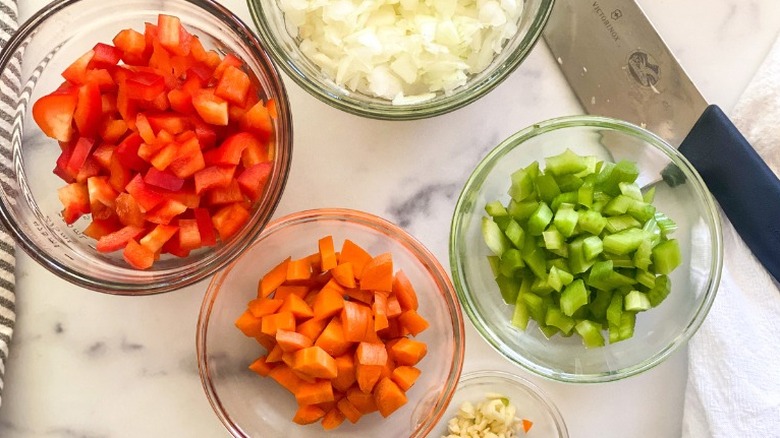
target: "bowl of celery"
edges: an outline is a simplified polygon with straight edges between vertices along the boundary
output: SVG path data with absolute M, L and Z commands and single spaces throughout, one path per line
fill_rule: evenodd
M 550 120 L 531 126 L 505 139 L 480 162 L 464 186 L 454 212 L 450 236 L 450 260 L 454 283 L 462 306 L 484 339 L 509 360 L 543 377 L 568 382 L 599 382 L 616 380 L 640 373 L 662 362 L 695 333 L 708 312 L 717 291 L 722 263 L 721 231 L 715 202 L 698 174 L 681 154 L 659 137 L 640 127 L 613 119 L 589 116 L 576 116 Z

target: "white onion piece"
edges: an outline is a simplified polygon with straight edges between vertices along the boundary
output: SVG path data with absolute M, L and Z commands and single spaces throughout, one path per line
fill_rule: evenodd
M 437 93 L 450 94 L 467 82 L 469 76 L 483 71 L 502 50 L 505 43 L 517 33 L 517 20 L 522 12 L 522 0 L 278 0 L 285 17 L 288 33 L 297 39 L 301 52 L 337 84 L 351 90 L 389 100 L 396 105 L 420 103 L 435 97 Z

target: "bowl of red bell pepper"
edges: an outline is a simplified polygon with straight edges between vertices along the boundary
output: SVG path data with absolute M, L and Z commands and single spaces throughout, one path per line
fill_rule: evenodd
M 22 25 L 0 56 L 4 101 L 10 109 L 10 118 L 3 122 L 2 182 L 0 189 L 0 214 L 2 221 L 27 253 L 56 275 L 82 287 L 113 294 L 139 295 L 170 291 L 204 279 L 231 261 L 254 240 L 271 218 L 285 186 L 292 153 L 292 120 L 285 86 L 262 46 L 243 22 L 214 1 L 173 0 L 168 2 L 79 0 L 54 2 Z

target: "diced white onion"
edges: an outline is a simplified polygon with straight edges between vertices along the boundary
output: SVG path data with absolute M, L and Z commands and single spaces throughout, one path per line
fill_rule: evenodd
M 298 42 L 301 52 L 336 83 L 349 89 L 392 101 L 396 106 L 429 101 L 439 93 L 450 94 L 466 83 L 469 77 L 484 70 L 503 49 L 506 42 L 516 34 L 523 1 L 514 0 L 278 0 L 285 17 L 287 30 Z
M 486 398 L 475 405 L 467 401 L 461 404 L 455 417 L 447 421 L 447 434 L 442 438 L 464 438 L 468 437 L 485 438 L 510 438 L 515 437 L 522 426 L 522 421 L 516 417 L 516 407 L 509 402 L 507 398 L 499 394 L 486 394 Z

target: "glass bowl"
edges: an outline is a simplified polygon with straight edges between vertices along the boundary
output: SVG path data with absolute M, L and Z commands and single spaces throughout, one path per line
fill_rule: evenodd
M 468 402 L 475 406 L 480 402 L 484 401 L 488 394 L 496 394 L 508 398 L 510 403 L 517 409 L 516 417 L 520 419 L 527 419 L 533 423 L 531 427 L 527 433 L 520 433 L 515 436 L 532 438 L 536 437 L 553 438 L 568 438 L 568 432 L 564 420 L 555 404 L 539 387 L 530 381 L 517 375 L 501 371 L 484 370 L 467 373 L 463 375 L 449 406 L 435 432 L 435 436 L 448 436 L 448 421 L 452 418 L 456 417 L 462 404 Z
M 300 258 L 317 251 L 317 240 L 331 234 L 338 251 L 344 239 L 350 239 L 374 256 L 389 251 L 392 255 L 394 270 L 403 269 L 417 291 L 419 300 L 419 313 L 429 321 L 431 327 L 414 338 L 428 344 L 428 353 L 417 366 L 423 373 L 407 393 L 408 403 L 385 419 L 375 413 L 363 417 L 355 424 L 345 422 L 335 430 L 327 432 L 328 436 L 341 437 L 387 436 L 422 437 L 431 431 L 447 407 L 461 373 L 464 350 L 464 334 L 463 317 L 447 273 L 429 251 L 401 228 L 381 218 L 359 211 L 340 209 L 317 209 L 292 214 L 271 222 L 254 244 L 230 265 L 213 278 L 205 295 L 198 322 L 197 339 L 198 366 L 204 389 L 213 408 L 224 425 L 234 437 L 283 436 L 307 437 L 325 434 L 319 423 L 301 427 L 291 421 L 297 407 L 294 397 L 270 378 L 263 378 L 248 369 L 248 365 L 265 351 L 254 339 L 246 337 L 233 323 L 245 311 L 248 302 L 256 297 L 259 278 L 286 257 Z
M 224 7 L 211 0 L 125 0 L 108 2 L 103 0 L 59 0 L 53 2 L 29 19 L 10 40 L 0 58 L 0 86 L 5 104 L 10 107 L 12 118 L 4 123 L 0 132 L 8 146 L 0 159 L 4 180 L 0 187 L 0 211 L 3 222 L 21 246 L 30 256 L 56 275 L 79 286 L 110 294 L 139 295 L 169 291 L 195 282 L 212 274 L 242 252 L 259 233 L 272 216 L 286 183 L 292 152 L 292 121 L 286 90 L 275 67 L 249 28 Z M 126 27 L 143 31 L 145 21 L 156 23 L 158 12 L 176 15 L 190 32 L 198 35 L 206 48 L 237 55 L 259 82 L 263 99 L 274 98 L 277 104 L 278 116 L 275 122 L 275 159 L 264 194 L 254 205 L 248 223 L 229 240 L 207 249 L 198 250 L 183 258 L 164 256 L 148 270 L 134 270 L 123 261 L 121 251 L 107 254 L 96 252 L 95 241 L 81 233 L 90 221 L 86 216 L 68 227 L 59 213 L 62 208 L 56 190 L 65 183 L 51 172 L 61 150 L 55 140 L 45 136 L 31 117 L 31 103 L 56 89 L 63 80 L 59 73 L 100 41 L 110 44 L 114 35 Z
M 555 119 L 533 125 L 513 135 L 498 145 L 479 163 L 462 190 L 453 215 L 450 236 L 450 261 L 454 284 L 462 305 L 477 329 L 487 342 L 512 362 L 544 377 L 565 382 L 600 382 L 616 380 L 640 373 L 662 362 L 694 334 L 709 311 L 719 285 L 722 263 L 722 244 L 719 217 L 712 197 L 698 174 L 684 157 L 659 137 L 637 126 L 617 120 L 592 116 L 574 116 Z M 670 274 L 671 292 L 659 306 L 637 314 L 634 335 L 629 339 L 595 348 L 585 348 L 579 336 L 546 338 L 533 319 L 524 332 L 510 324 L 514 308 L 504 303 L 487 260 L 488 250 L 481 233 L 481 219 L 485 214 L 485 203 L 499 199 L 505 206 L 509 199 L 510 173 L 535 161 L 544 166 L 544 158 L 562 153 L 567 148 L 581 155 L 591 155 L 614 162 L 625 159 L 637 162 L 640 173 L 637 182 L 642 187 L 654 185 L 656 189 L 654 205 L 678 224 L 673 236 L 680 244 L 682 264 Z M 675 167 L 684 178 L 684 183 L 671 187 L 659 177 L 664 169 Z
M 518 0 L 517 3 L 523 5 L 523 11 L 516 22 L 517 29 L 505 43 L 501 51 L 483 71 L 469 76 L 467 82 L 449 93 L 439 92 L 432 99 L 422 102 L 393 105 L 391 100 L 375 97 L 365 93 L 354 91 L 335 82 L 333 78 L 326 74 L 302 52 L 298 45 L 298 40 L 289 34 L 284 14 L 279 6 L 279 0 L 246 0 L 260 38 L 280 68 L 305 90 L 322 101 L 334 107 L 356 115 L 377 119 L 400 120 L 420 119 L 447 113 L 471 103 L 487 93 L 503 81 L 526 57 L 538 39 L 553 7 L 554 0 Z

